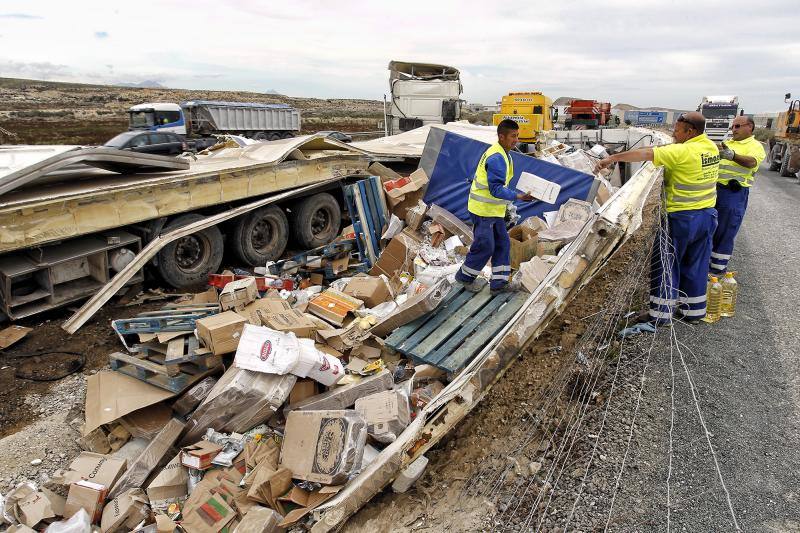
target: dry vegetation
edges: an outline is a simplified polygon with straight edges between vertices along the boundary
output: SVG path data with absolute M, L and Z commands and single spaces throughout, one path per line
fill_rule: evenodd
M 285 103 L 297 107 L 301 112 L 304 133 L 323 130 L 360 131 L 375 131 L 383 117 L 382 102 L 375 100 L 295 98 L 281 95 L 239 91 L 212 91 L 118 87 L 4 78 L 0 78 L 0 127 L 17 135 L 4 141 L 19 144 L 100 144 L 127 128 L 127 109 L 133 105 L 145 102 L 180 102 L 193 99 L 202 99 L 270 103 Z

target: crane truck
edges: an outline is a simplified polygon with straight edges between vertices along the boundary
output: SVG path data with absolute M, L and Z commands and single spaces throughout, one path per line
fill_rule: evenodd
M 565 118 L 565 125 L 566 129 L 597 129 L 610 124 L 610 120 L 614 120 L 611 114 L 611 104 L 607 102 L 600 102 L 593 100 L 586 100 L 574 99 L 570 104 L 566 111 Z
M 800 122 L 800 99 L 792 100 L 791 93 L 786 93 L 785 102 L 789 104 L 787 110 L 778 114 L 776 132 L 770 143 L 768 158 L 769 170 L 778 171 L 782 177 L 796 176 L 800 169 Z

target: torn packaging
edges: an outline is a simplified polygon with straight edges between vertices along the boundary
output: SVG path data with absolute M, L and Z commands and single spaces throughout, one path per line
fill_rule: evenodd
M 256 505 L 250 508 L 234 531 L 234 533 L 275 533 L 279 532 L 278 525 L 282 521 L 282 517 L 279 513 L 272 509 Z
M 150 515 L 149 502 L 144 492 L 139 488 L 132 488 L 122 493 L 109 502 L 103 510 L 101 524 L 101 529 L 103 533 L 110 533 L 132 531 L 136 526 Z
M 343 325 L 348 316 L 356 310 L 363 306 L 363 301 L 359 300 L 339 291 L 332 289 L 327 289 L 309 302 L 307 310 L 311 313 L 330 322 L 335 325 Z
M 127 463 L 125 459 L 120 459 L 107 455 L 99 454 L 91 452 L 81 452 L 70 464 L 67 470 L 54 477 L 55 481 L 63 485 L 70 485 L 81 480 L 87 480 L 104 486 L 110 489 L 126 469 Z
M 372 376 L 366 377 L 355 383 L 334 388 L 321 394 L 306 399 L 296 404 L 291 404 L 284 409 L 288 416 L 289 411 L 300 410 L 341 410 L 353 406 L 358 398 L 390 389 L 395 384 L 391 372 L 387 370 L 383 370 Z
M 48 518 L 52 518 L 56 516 L 52 505 L 48 497 L 45 493 L 36 490 L 35 486 L 30 483 L 22 483 L 18 485 L 6 496 L 2 511 L 6 514 L 11 513 L 18 522 L 28 527 L 33 528 L 41 521 Z
M 254 277 L 249 277 L 227 283 L 219 295 L 219 302 L 222 310 L 237 309 L 241 309 L 258 298 L 258 291 L 256 281 Z
M 521 263 L 529 260 L 535 255 L 538 242 L 537 231 L 522 225 L 519 225 L 512 228 L 508 232 L 511 245 L 510 256 L 510 261 L 512 269 L 518 269 Z
M 353 410 L 324 411 L 292 411 L 287 416 L 283 446 L 281 451 L 280 466 L 290 470 L 294 478 L 317 482 L 328 485 L 343 483 L 360 467 L 367 434 L 366 422 L 360 414 Z
M 246 496 L 255 501 L 267 505 L 273 509 L 278 509 L 277 498 L 286 493 L 292 486 L 292 480 L 293 474 L 289 469 L 285 468 L 272 469 L 267 464 L 257 469 L 249 480 L 250 486 Z
M 64 518 L 70 518 L 81 509 L 85 510 L 89 516 L 92 523 L 97 522 L 102 515 L 103 503 L 107 494 L 109 487 L 101 484 L 95 483 L 88 481 L 82 480 L 70 485 L 68 495 L 64 509 Z
M 391 208 L 395 208 L 399 204 L 408 198 L 409 193 L 413 193 L 419 191 L 423 193 L 429 181 L 429 178 L 423 169 L 419 168 L 409 175 L 407 179 L 402 180 L 408 182 L 400 187 L 394 188 L 386 191 L 387 200 Z M 420 200 L 423 194 L 418 194 Z M 413 201 L 415 205 L 417 200 Z M 403 218 L 404 216 L 397 215 Z
M 283 333 L 293 332 L 297 337 L 309 338 L 313 338 L 317 328 L 315 322 L 301 312 L 295 309 L 290 309 L 285 311 L 268 313 L 261 311 L 256 312 L 263 325 L 270 328 Z
M 222 451 L 223 447 L 219 445 L 206 440 L 202 440 L 197 443 L 189 446 L 183 447 L 181 451 L 181 463 L 188 468 L 199 470 L 205 470 L 211 467 L 213 459 Z
M 217 382 L 216 378 L 210 376 L 205 378 L 193 386 L 176 401 L 172 406 L 172 411 L 181 416 L 187 416 L 193 410 L 206 398 Z
M 410 423 L 410 409 L 408 396 L 401 390 L 389 390 L 359 398 L 355 403 L 355 410 L 363 416 L 368 425 L 368 434 L 380 443 L 392 443 L 397 437 Z
M 180 526 L 188 533 L 218 533 L 236 517 L 236 512 L 225 500 L 220 494 L 213 494 L 208 488 L 197 486 L 183 509 L 183 520 Z
M 420 246 L 419 242 L 405 233 L 401 233 L 391 239 L 391 240 L 381 253 L 377 261 L 373 266 L 369 273 L 374 276 L 382 274 L 390 278 L 394 276 L 399 272 L 409 272 L 411 268 L 413 260 Z
M 212 427 L 218 432 L 244 432 L 265 421 L 284 403 L 297 379 L 293 374 L 277 375 L 240 369 L 234 366 L 226 371 L 206 398 L 190 417 L 187 423 L 187 431 L 180 444 L 188 445 L 200 440 L 208 428 Z
M 280 528 L 288 528 L 300 520 L 314 509 L 335 495 L 341 490 L 342 486 L 324 486 L 319 489 L 312 492 L 294 486 L 288 493 L 278 499 L 278 503 L 280 510 L 285 516 L 279 524 Z
M 161 403 L 138 410 L 119 419 L 120 424 L 135 438 L 145 438 L 149 440 L 153 439 L 169 420 L 172 416 L 172 409 L 164 403 Z
M 106 424 L 134 411 L 160 402 L 174 396 L 173 393 L 146 383 L 135 378 L 113 371 L 102 371 L 87 377 L 87 387 L 85 407 L 86 422 L 82 434 L 87 435 L 102 424 Z
M 521 264 L 519 269 L 521 277 L 521 281 L 526 290 L 532 293 L 545 278 L 551 269 L 552 265 L 543 261 L 539 256 L 534 256 L 528 261 Z
M 238 314 L 246 318 L 250 324 L 257 325 L 262 325 L 260 314 L 267 313 L 278 313 L 291 310 L 292 308 L 288 302 L 279 297 L 267 297 L 258 299 L 244 307 Z
M 364 302 L 364 304 L 368 309 L 392 299 L 392 291 L 386 278 L 381 276 L 374 276 L 360 275 L 354 277 L 348 282 L 343 291 L 346 294 Z
M 137 459 L 131 464 L 126 472 L 113 486 L 109 494 L 109 498 L 115 498 L 127 490 L 136 487 L 141 487 L 169 450 L 174 445 L 184 428 L 184 423 L 173 417 L 149 444 Z
M 150 483 L 146 489 L 147 496 L 153 504 L 161 501 L 182 498 L 188 495 L 188 472 L 181 462 L 181 454 L 179 453 L 168 463 Z
M 222 313 L 203 318 L 196 322 L 196 328 L 197 334 L 205 347 L 212 351 L 213 354 L 218 355 L 229 353 L 236 351 L 239 342 L 242 334 L 243 325 L 248 321 L 245 318 L 233 311 L 227 311 Z

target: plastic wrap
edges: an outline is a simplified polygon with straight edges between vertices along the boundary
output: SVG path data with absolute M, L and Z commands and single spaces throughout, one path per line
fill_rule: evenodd
M 430 206 L 427 214 L 433 221 L 440 224 L 451 233 L 459 236 L 465 245 L 471 245 L 474 239 L 473 231 L 455 215 L 449 211 L 435 204 Z
M 44 531 L 47 533 L 90 533 L 92 529 L 89 514 L 82 508 L 67 520 L 59 521 L 51 523 Z
M 279 375 L 257 372 L 231 367 L 222 376 L 206 398 L 192 415 L 187 423 L 187 432 L 180 443 L 187 445 L 197 442 L 209 427 L 221 432 L 243 432 L 266 421 L 287 399 L 298 377 L 291 374 Z
M 589 156 L 582 150 L 577 150 L 571 153 L 558 156 L 559 162 L 563 165 L 567 167 L 590 175 L 594 175 L 595 165 Z
M 186 416 L 200 404 L 207 396 L 217 382 L 217 379 L 209 376 L 202 380 L 191 388 L 172 405 L 172 411 L 181 416 Z

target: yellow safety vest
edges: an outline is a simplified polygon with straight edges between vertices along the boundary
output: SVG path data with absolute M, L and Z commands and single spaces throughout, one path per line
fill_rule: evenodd
M 741 141 L 727 141 L 724 143 L 738 155 L 752 157 L 756 159 L 756 166 L 750 169 L 743 166 L 731 160 L 721 159 L 720 164 L 718 182 L 726 186 L 732 180 L 740 182 L 742 187 L 751 187 L 755 180 L 755 174 L 761 163 L 765 159 L 766 155 L 761 143 L 754 138 L 753 135 Z
M 501 154 L 505 160 L 506 164 L 506 178 L 505 185 L 508 186 L 514 174 L 513 168 L 513 164 L 510 157 L 499 143 L 495 143 L 485 151 L 478 164 L 470 190 L 468 205 L 469 212 L 482 217 L 505 217 L 506 211 L 506 205 L 511 202 L 493 197 L 489 189 L 486 162 L 489 157 L 497 153 Z
M 719 170 L 719 152 L 717 146 L 704 133 L 682 143 L 654 147 L 654 165 L 665 167 L 664 189 L 667 212 L 703 209 L 716 206 L 716 186 Z

